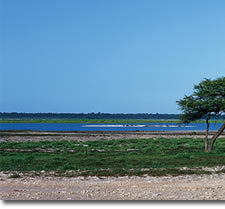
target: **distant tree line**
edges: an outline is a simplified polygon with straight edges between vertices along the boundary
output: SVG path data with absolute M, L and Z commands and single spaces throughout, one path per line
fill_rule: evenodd
M 100 113 L 102 112 L 94 113 L 44 113 L 25 113 L 9 112 L 11 113 L 5 112 L 0 112 L 0 119 L 154 119 L 158 120 L 163 119 L 171 120 L 175 119 L 179 119 L 181 115 L 179 114 L 163 114 L 155 113 L 157 114 L 149 113 L 135 113 L 137 114 L 131 113 L 126 113 L 128 114 L 122 113 Z M 213 119 L 222 119 L 222 117 L 216 117 Z

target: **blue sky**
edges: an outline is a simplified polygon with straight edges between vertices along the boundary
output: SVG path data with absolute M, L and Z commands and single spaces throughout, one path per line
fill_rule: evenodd
M 185 95 L 192 93 L 193 85 L 206 78 L 215 78 L 224 76 L 225 72 L 225 0 L 219 0 L 37 0 L 0 0 L 0 112 L 85 112 L 134 113 L 180 113 L 176 101 Z

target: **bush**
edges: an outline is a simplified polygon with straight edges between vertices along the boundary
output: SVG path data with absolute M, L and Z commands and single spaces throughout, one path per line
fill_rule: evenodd
M 22 177 L 18 174 L 13 174 L 8 177 L 10 178 L 20 178 Z

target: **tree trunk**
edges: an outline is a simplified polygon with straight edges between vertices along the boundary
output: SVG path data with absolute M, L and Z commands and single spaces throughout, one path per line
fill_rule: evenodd
M 217 138 L 221 135 L 225 128 L 225 123 L 224 123 L 214 136 L 212 138 L 210 142 L 210 146 L 209 144 L 208 151 L 210 152 L 213 148 L 213 146 Z
M 209 117 L 210 117 L 209 115 L 206 119 L 206 124 L 207 124 L 205 138 L 205 152 L 208 152 L 208 137 L 209 123 Z

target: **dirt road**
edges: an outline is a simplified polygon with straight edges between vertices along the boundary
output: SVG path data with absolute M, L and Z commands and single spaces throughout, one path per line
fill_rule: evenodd
M 46 177 L 40 176 L 36 177 L 10 178 L 8 174 L 0 173 L 0 199 L 3 200 L 225 200 L 225 174 L 201 175 L 195 175 L 172 177 L 167 176 L 163 177 L 153 177 L 149 176 L 139 177 L 105 177 L 101 178 L 95 177 L 74 177 L 70 178 L 62 177 Z

